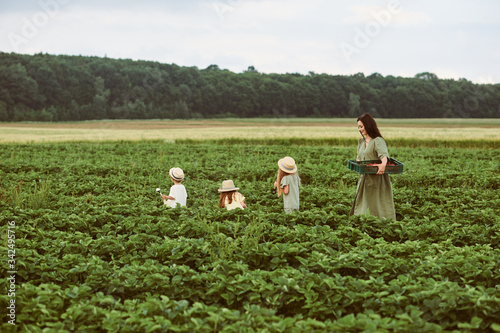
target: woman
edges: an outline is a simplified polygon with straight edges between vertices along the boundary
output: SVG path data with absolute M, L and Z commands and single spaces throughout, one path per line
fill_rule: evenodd
M 357 161 L 374 160 L 380 160 L 381 164 L 375 164 L 378 168 L 377 174 L 361 174 L 357 186 L 357 194 L 349 215 L 369 214 L 384 218 L 396 219 L 393 198 L 392 188 L 389 175 L 385 173 L 385 169 L 389 156 L 386 143 L 381 134 L 373 117 L 369 114 L 364 114 L 357 119 L 358 129 L 363 137 L 358 141 L 357 156 Z

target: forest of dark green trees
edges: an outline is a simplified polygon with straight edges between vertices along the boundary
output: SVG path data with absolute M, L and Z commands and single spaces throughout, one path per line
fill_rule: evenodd
M 393 118 L 500 118 L 500 84 L 475 84 L 465 79 L 456 80 L 440 79 L 432 73 L 421 73 L 412 78 L 385 76 L 376 73 L 366 76 L 361 73 L 348 76 L 320 74 L 312 72 L 306 75 L 290 73 L 284 74 L 263 74 L 251 65 L 242 73 L 236 73 L 211 65 L 204 69 L 147 61 L 81 56 L 51 55 L 45 54 L 26 55 L 0 52 L 0 121 L 73 121 L 107 119 L 174 119 L 236 117 L 354 117 L 369 111 L 374 117 Z

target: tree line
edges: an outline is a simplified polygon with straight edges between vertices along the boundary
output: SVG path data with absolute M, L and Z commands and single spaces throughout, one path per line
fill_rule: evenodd
M 26 55 L 11 53 L 0 53 L 0 121 L 73 121 L 107 119 L 176 119 L 232 117 L 355 117 L 367 111 L 376 117 L 391 118 L 500 118 L 500 84 L 475 84 L 465 79 L 440 79 L 433 73 L 421 73 L 412 78 L 386 76 L 376 73 L 366 76 L 361 73 L 348 76 L 320 74 L 310 72 L 306 75 L 294 73 L 280 74 L 265 74 L 250 66 L 243 73 L 235 73 L 212 64 L 204 69 L 147 61 L 81 56 L 53 55 L 44 54 Z

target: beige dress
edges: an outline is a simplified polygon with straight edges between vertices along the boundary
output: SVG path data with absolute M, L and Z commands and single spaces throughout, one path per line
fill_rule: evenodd
M 374 174 L 361 174 L 358 181 L 356 197 L 349 215 L 369 214 L 383 218 L 387 218 L 396 219 L 393 197 L 392 188 L 389 174 L 378 175 Z M 382 160 L 383 156 L 389 158 L 388 149 L 385 141 L 381 136 L 374 139 L 371 139 L 366 147 L 363 138 L 359 140 L 356 160 L 362 161 L 367 160 Z
M 229 201 L 227 197 L 225 200 L 225 206 L 227 210 L 231 210 L 237 208 L 239 208 L 244 209 L 241 203 L 245 200 L 245 198 L 241 193 L 237 192 L 236 191 L 233 195 L 231 204 L 229 204 Z

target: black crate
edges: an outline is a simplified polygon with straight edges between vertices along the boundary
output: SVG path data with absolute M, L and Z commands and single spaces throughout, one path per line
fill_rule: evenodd
M 378 170 L 378 166 L 367 166 L 370 164 L 379 164 L 382 162 L 379 160 L 372 160 L 360 161 L 348 160 L 348 169 L 356 172 L 360 174 L 376 174 Z M 394 166 L 386 165 L 385 173 L 390 174 L 398 174 L 403 172 L 404 164 L 392 158 L 388 158 L 388 164 L 393 162 Z

